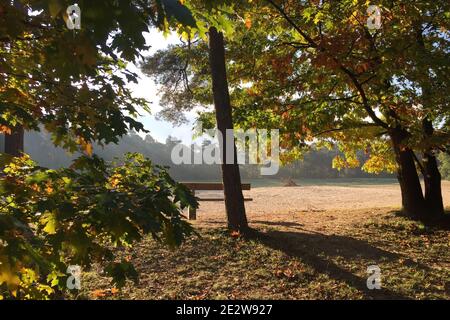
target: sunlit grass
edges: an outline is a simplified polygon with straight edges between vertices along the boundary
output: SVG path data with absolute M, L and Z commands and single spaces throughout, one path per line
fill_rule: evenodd
M 385 216 L 342 230 L 337 234 L 325 234 L 314 232 L 301 232 L 284 228 L 260 228 L 249 238 L 231 237 L 225 229 L 200 229 L 201 238 L 193 237 L 178 250 L 170 251 L 149 238 L 123 254 L 133 260 L 141 274 L 140 284 L 130 283 L 119 292 L 111 293 L 109 280 L 98 275 L 95 271 L 84 274 L 82 291 L 77 298 L 164 299 L 376 299 L 380 298 L 395 299 L 449 299 L 450 259 L 449 249 L 450 232 L 436 229 L 388 212 Z M 382 290 L 367 290 L 367 266 L 377 264 L 381 268 Z

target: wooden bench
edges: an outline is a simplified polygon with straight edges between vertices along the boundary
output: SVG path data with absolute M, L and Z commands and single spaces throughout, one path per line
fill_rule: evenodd
M 224 190 L 223 183 L 218 183 L 202 182 L 198 183 L 184 182 L 183 184 L 192 191 L 195 196 L 196 191 L 213 191 Z M 219 198 L 215 197 L 208 197 L 206 198 L 198 198 L 199 201 L 215 202 L 216 201 L 224 201 L 223 197 Z M 196 209 L 189 207 L 188 210 L 188 220 L 196 220 Z M 251 184 L 241 184 L 242 190 L 251 190 Z M 244 201 L 252 201 L 252 198 L 244 198 Z

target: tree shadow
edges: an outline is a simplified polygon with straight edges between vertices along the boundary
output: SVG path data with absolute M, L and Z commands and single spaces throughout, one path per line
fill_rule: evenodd
M 342 258 L 348 261 L 350 260 L 361 263 L 362 259 L 367 261 L 367 266 L 380 263 L 386 261 L 394 262 L 404 257 L 398 254 L 393 253 L 377 248 L 365 241 L 345 236 L 331 235 L 327 235 L 319 233 L 308 233 L 271 230 L 266 232 L 254 231 L 248 236 L 273 249 L 281 251 L 287 255 L 292 257 L 296 257 L 313 268 L 318 272 L 327 275 L 331 278 L 345 283 L 361 292 L 366 299 L 410 299 L 410 298 L 385 288 L 378 290 L 369 290 L 367 287 L 367 277 L 360 277 L 345 269 L 325 257 L 332 258 Z M 420 265 L 420 268 L 429 269 L 425 266 Z M 416 268 L 419 265 L 415 263 Z
M 396 216 L 404 218 L 408 220 L 421 222 L 424 225 L 432 230 L 437 231 L 450 231 L 450 210 L 445 211 L 444 215 L 440 216 L 420 217 L 412 217 L 404 212 L 400 210 L 397 210 L 389 212 Z

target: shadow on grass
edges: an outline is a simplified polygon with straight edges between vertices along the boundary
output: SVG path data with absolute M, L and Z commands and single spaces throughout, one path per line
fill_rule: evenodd
M 438 216 L 422 217 L 416 218 L 412 217 L 404 212 L 400 210 L 389 212 L 394 215 L 411 221 L 415 221 L 423 223 L 423 225 L 431 229 L 430 231 L 436 231 L 440 230 L 445 231 L 450 231 L 450 210 L 446 210 L 445 215 Z
M 407 297 L 385 288 L 378 290 L 369 290 L 367 287 L 367 278 L 358 276 L 333 262 L 331 258 L 342 258 L 351 263 L 364 264 L 365 268 L 370 265 L 386 261 L 394 262 L 403 257 L 401 256 L 375 247 L 365 241 L 356 239 L 350 237 L 333 235 L 326 235 L 319 233 L 306 233 L 282 231 L 276 231 L 260 232 L 255 230 L 249 234 L 249 237 L 273 249 L 281 251 L 291 257 L 296 257 L 305 263 L 309 265 L 319 273 L 326 274 L 331 278 L 345 283 L 361 292 L 366 299 L 411 299 Z M 426 265 L 419 267 L 427 269 Z

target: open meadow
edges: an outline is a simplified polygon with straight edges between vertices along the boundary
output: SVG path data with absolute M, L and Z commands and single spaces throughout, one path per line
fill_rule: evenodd
M 281 311 L 304 312 L 305 300 L 450 300 L 450 111 L 449 88 L 450 8 L 448 0 L 416 1 L 165 0 L 68 1 L 64 0 L 1 0 L 0 5 L 0 309 L 9 304 L 14 314 L 25 309 L 8 301 L 27 300 L 70 300 L 66 310 L 85 312 L 77 300 L 90 300 L 87 304 L 100 304 L 101 315 L 124 308 L 134 300 L 148 300 L 142 306 L 148 312 L 171 316 L 260 315 L 276 318 Z M 46 303 L 42 314 L 61 315 Z M 97 302 L 92 300 L 129 300 L 125 302 Z M 314 306 L 313 312 L 333 309 Z
M 85 274 L 83 281 L 83 290 L 77 298 L 102 299 L 304 299 L 417 299 L 450 298 L 450 233 L 448 229 L 431 227 L 409 220 L 398 213 L 401 199 L 398 186 L 394 184 L 368 184 L 363 181 L 329 182 L 316 185 L 311 181 L 307 185 L 295 187 L 257 187 L 245 193 L 254 200 L 245 204 L 250 225 L 255 231 L 253 235 L 247 238 L 236 235 L 229 237 L 226 228 L 224 204 L 220 202 L 201 202 L 194 225 L 199 231 L 200 237 L 193 237 L 178 249 L 172 251 L 149 239 L 128 250 L 124 250 L 122 255 L 134 261 L 141 276 L 140 284 L 130 284 L 118 292 L 109 284 L 109 279 L 99 276 L 96 270 Z M 369 265 L 377 265 L 381 268 L 382 290 L 369 290 L 366 285 Z M 450 207 L 450 182 L 445 181 L 443 193 L 445 204 Z M 206 192 L 202 197 L 213 196 L 214 192 Z

